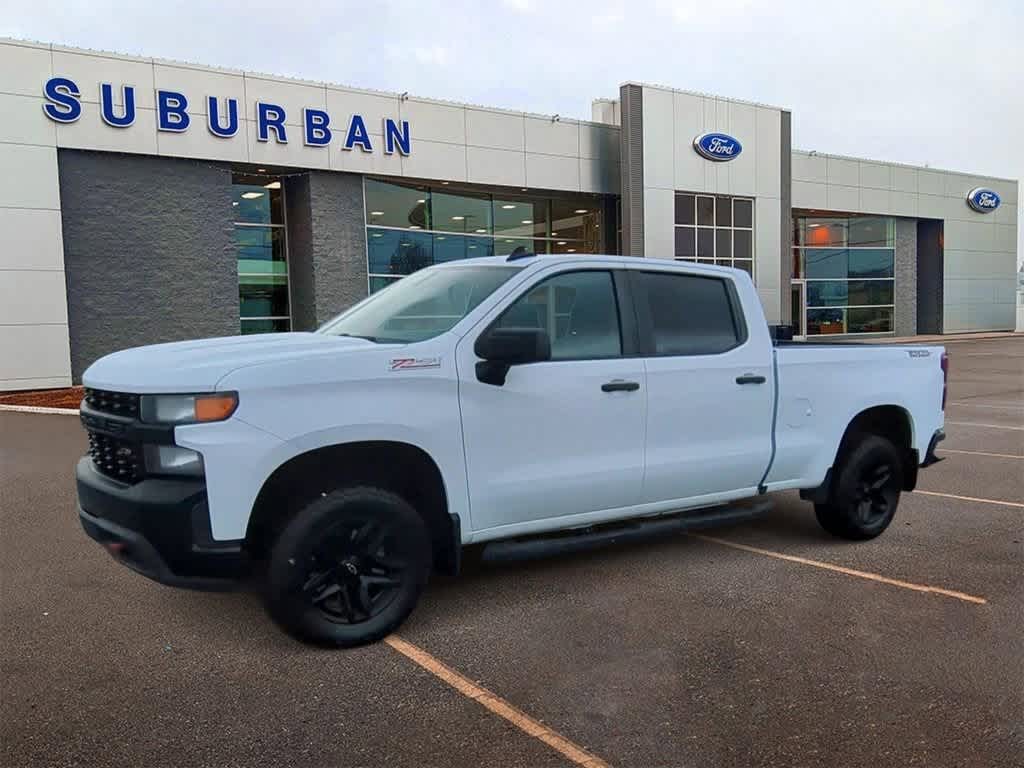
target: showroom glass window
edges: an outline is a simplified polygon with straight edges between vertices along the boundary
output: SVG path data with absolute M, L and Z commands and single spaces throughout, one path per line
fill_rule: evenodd
M 423 267 L 468 258 L 525 252 L 538 253 L 599 253 L 604 251 L 602 235 L 604 199 L 597 195 L 551 195 L 518 191 L 498 192 L 448 184 L 408 184 L 365 178 L 365 194 L 369 287 L 371 293 Z
M 239 280 L 240 330 L 241 334 L 287 331 L 291 330 L 283 192 L 281 181 L 270 177 L 234 174 L 232 186 L 232 205 Z
M 675 259 L 727 266 L 742 269 L 754 276 L 754 237 L 753 200 L 749 198 L 681 193 L 675 193 Z
M 894 264 L 895 258 L 894 219 L 887 217 L 863 216 L 815 216 L 802 214 L 794 217 L 793 277 L 806 283 L 806 332 L 808 336 L 839 334 L 892 333 L 894 329 Z

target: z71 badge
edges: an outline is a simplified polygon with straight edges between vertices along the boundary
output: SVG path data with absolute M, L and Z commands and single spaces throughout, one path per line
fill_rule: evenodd
M 418 369 L 422 369 L 439 368 L 441 364 L 441 357 L 430 357 L 428 358 L 397 358 L 389 361 L 389 370 L 394 371 Z

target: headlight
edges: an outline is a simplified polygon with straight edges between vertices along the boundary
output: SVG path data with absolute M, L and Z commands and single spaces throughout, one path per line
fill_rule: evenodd
M 142 421 L 149 423 L 172 424 L 183 424 L 221 421 L 230 417 L 238 406 L 237 392 L 190 395 L 146 395 L 142 397 L 140 409 Z
M 144 445 L 144 456 L 147 473 L 169 475 L 203 475 L 204 467 L 201 454 L 193 450 L 174 445 Z

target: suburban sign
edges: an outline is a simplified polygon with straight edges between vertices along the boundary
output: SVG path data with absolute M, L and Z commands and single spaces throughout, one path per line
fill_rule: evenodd
M 286 109 L 276 104 L 257 100 L 252 118 L 256 125 L 257 141 L 287 144 L 291 134 L 300 133 L 305 146 L 325 147 L 331 144 L 336 130 L 342 150 L 352 150 L 357 147 L 364 152 L 373 152 L 373 139 L 363 117 L 352 113 L 343 129 L 339 129 L 326 111 L 315 108 L 302 108 L 301 126 L 286 125 Z M 54 77 L 45 82 L 43 111 L 49 119 L 59 123 L 74 123 L 82 115 L 81 92 L 77 83 L 68 77 Z M 134 124 L 136 116 L 136 87 L 122 84 L 116 94 L 112 84 L 101 82 L 99 103 L 102 121 L 113 128 L 126 129 Z M 189 100 L 185 94 L 157 88 L 155 98 L 157 130 L 167 132 L 186 132 L 193 123 Z M 238 133 L 240 125 L 238 99 L 209 96 L 206 100 L 206 115 L 195 118 L 205 121 L 207 130 L 216 138 L 231 139 Z M 409 155 L 411 150 L 409 121 L 384 118 L 382 122 L 383 153 Z
M 1000 196 L 992 190 L 980 187 L 971 190 L 967 196 L 967 202 L 970 207 L 975 210 L 982 213 L 989 213 L 997 209 L 1001 202 Z
M 714 161 L 727 161 L 735 159 L 742 151 L 742 144 L 735 138 L 723 133 L 704 133 L 694 139 L 693 144 L 695 151 L 707 159 Z

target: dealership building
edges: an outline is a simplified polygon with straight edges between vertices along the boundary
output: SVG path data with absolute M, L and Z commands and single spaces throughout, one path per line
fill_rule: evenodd
M 781 108 L 628 81 L 615 97 L 593 100 L 591 122 L 181 63 L 0 39 L 0 233 L 0 390 L 68 386 L 99 356 L 129 346 L 206 336 L 314 329 L 335 313 L 423 266 L 477 256 L 534 253 L 611 253 L 725 264 L 751 273 L 770 323 L 787 323 L 805 338 L 1012 330 L 1016 323 L 1017 181 L 804 151 L 792 148 L 792 114 Z

